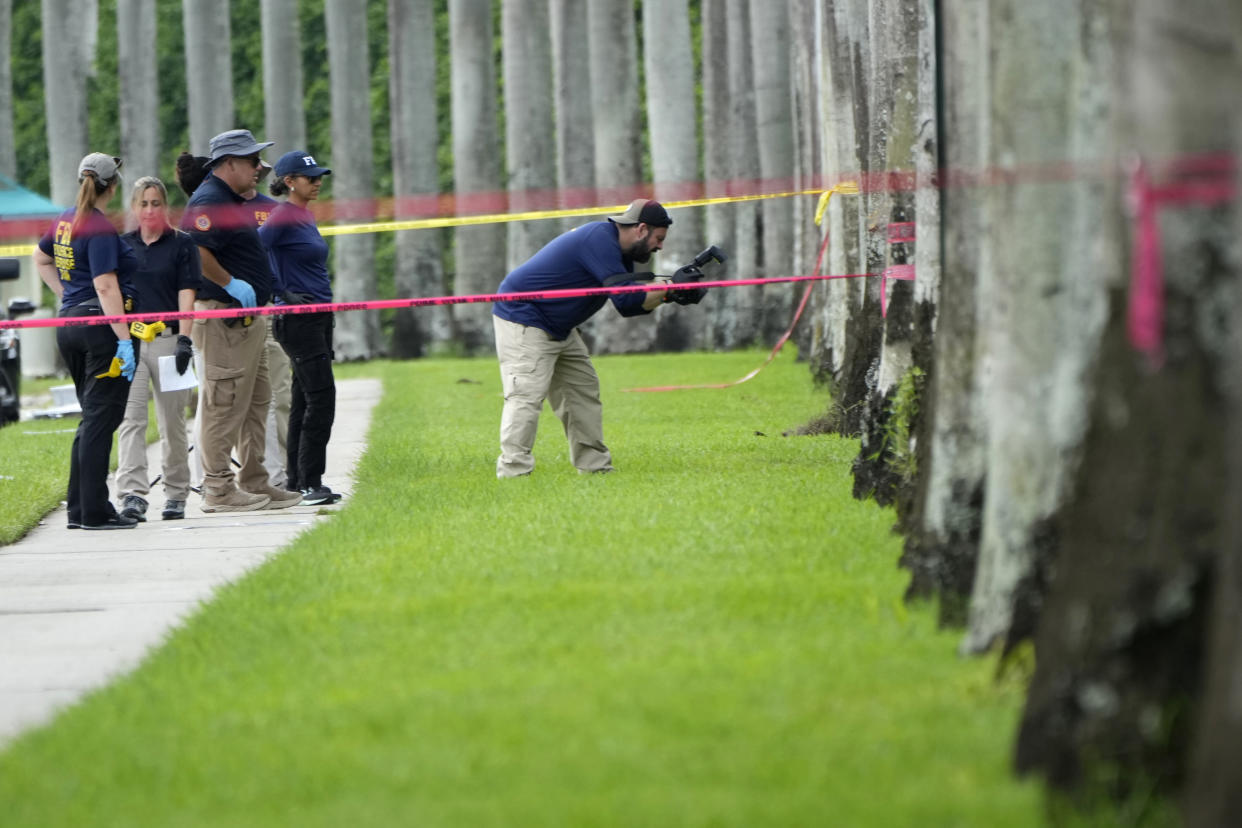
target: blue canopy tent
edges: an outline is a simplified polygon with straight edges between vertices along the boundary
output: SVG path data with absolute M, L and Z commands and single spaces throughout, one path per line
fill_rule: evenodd
M 52 218 L 60 214 L 64 209 L 45 197 L 25 188 L 7 176 L 0 174 L 0 258 L 13 258 L 19 261 L 22 276 L 17 280 L 0 282 L 0 315 L 12 298 L 26 297 L 40 306 L 44 293 L 41 281 L 34 269 L 31 254 L 33 244 L 47 229 Z M 58 366 L 54 329 L 28 329 L 22 333 L 22 373 L 28 376 L 43 376 L 53 374 Z M 55 310 L 51 308 L 39 308 L 35 316 L 52 316 Z

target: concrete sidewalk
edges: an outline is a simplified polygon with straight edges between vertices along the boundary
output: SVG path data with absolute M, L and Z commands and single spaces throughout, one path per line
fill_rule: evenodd
M 184 521 L 161 521 L 164 492 L 158 484 L 151 495 L 148 521 L 133 530 L 100 532 L 70 531 L 63 506 L 51 514 L 21 542 L 0 548 L 0 746 L 21 732 L 49 721 L 62 708 L 138 665 L 149 650 L 221 585 L 236 580 L 326 517 L 317 514 L 323 507 L 299 506 L 284 510 L 243 513 L 203 514 L 199 495 L 191 493 Z M 336 415 L 324 483 L 345 496 L 333 511 L 349 504 L 353 471 L 365 447 L 372 410 L 382 391 L 378 379 L 339 381 Z M 149 471 L 153 477 L 161 469 L 158 443 L 149 449 Z

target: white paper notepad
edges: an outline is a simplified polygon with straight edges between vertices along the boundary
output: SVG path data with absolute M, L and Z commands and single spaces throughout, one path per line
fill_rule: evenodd
M 175 362 L 175 355 L 160 356 L 158 360 L 160 387 L 162 392 L 181 390 L 197 387 L 198 383 L 194 370 L 193 360 L 188 364 L 184 374 L 177 373 Z

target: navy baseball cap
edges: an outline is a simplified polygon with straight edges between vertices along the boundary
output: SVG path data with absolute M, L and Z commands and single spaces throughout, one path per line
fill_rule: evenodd
M 319 165 L 313 156 L 303 151 L 291 151 L 281 156 L 277 161 L 274 168 L 275 175 L 280 178 L 291 175 L 301 175 L 309 177 L 316 177 L 331 174 L 331 169 Z

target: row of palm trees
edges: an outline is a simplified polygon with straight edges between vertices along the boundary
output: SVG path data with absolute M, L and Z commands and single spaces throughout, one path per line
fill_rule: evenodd
M 795 175 L 791 34 L 791 15 L 812 2 L 737 0 L 437 0 L 386 0 L 393 197 L 433 193 L 439 188 L 442 144 L 450 145 L 454 195 L 507 192 L 509 209 L 522 210 L 536 192 L 554 191 L 587 206 L 610 207 L 642 194 L 674 200 L 691 191 L 719 194 L 730 188 L 787 187 Z M 213 133 L 241 125 L 291 148 L 306 143 L 305 90 L 326 72 L 331 96 L 331 146 L 309 148 L 331 160 L 337 219 L 350 218 L 348 205 L 368 210 L 374 196 L 372 100 L 367 10 L 356 0 L 324 0 L 328 63 L 302 66 L 300 0 L 261 0 L 264 124 L 235 124 L 228 0 L 181 0 L 181 31 L 157 31 L 157 0 L 117 0 L 121 147 L 130 169 L 155 169 L 168 150 L 151 127 L 151 107 L 171 95 L 185 95 L 191 149 L 201 155 Z M 401 296 L 491 292 L 508 271 L 563 228 L 565 221 L 536 221 L 456 229 L 448 246 L 440 233 L 402 232 L 396 242 L 395 291 Z M 65 203 L 75 178 L 72 167 L 86 150 L 85 85 L 94 50 L 90 25 L 98 0 L 42 0 L 46 105 L 53 200 Z M 788 273 L 793 269 L 793 204 L 785 198 L 767 204 L 678 210 L 663 266 L 672 271 L 710 241 L 732 250 L 737 274 Z M 673 313 L 648 325 L 620 324 L 603 314 L 591 334 L 600 350 L 641 351 L 667 344 L 727 347 L 765 339 L 787 320 L 790 291 L 721 296 L 693 317 Z M 392 343 L 382 342 L 375 314 L 345 314 L 338 326 L 339 353 L 350 360 L 389 350 L 405 356 L 452 343 L 471 351 L 491 346 L 486 306 L 402 313 Z M 343 235 L 335 239 L 336 292 L 345 302 L 377 297 L 374 235 Z M 185 49 L 186 89 L 161 88 L 154 55 L 176 43 Z M 446 48 L 451 69 L 450 136 L 441 135 L 436 86 L 437 50 Z M 436 15 L 448 13 L 448 43 L 436 39 Z M 699 57 L 693 35 L 696 25 L 703 32 Z

